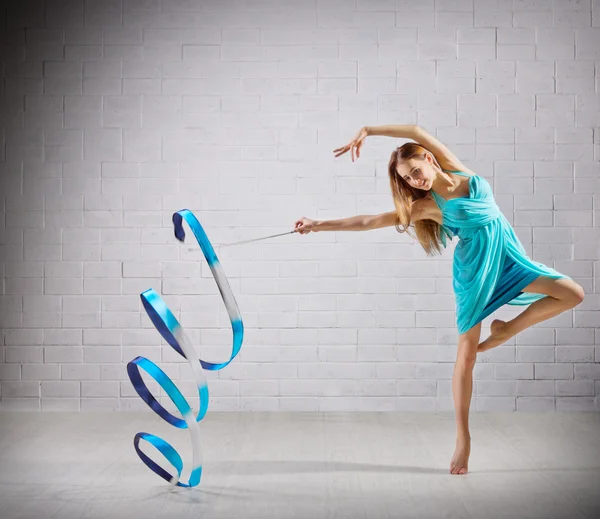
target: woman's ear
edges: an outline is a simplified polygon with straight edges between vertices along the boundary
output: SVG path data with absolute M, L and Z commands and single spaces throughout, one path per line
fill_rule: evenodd
M 441 167 L 438 162 L 434 156 L 431 152 L 428 152 L 426 155 L 426 159 L 429 164 L 434 165 L 441 169 Z

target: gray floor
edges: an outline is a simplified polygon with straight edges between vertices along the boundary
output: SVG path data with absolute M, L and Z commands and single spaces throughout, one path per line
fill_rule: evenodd
M 171 487 L 142 464 L 131 445 L 135 432 L 145 431 L 161 436 L 178 449 L 185 462 L 190 459 L 188 432 L 171 427 L 149 411 L 140 413 L 48 413 L 0 412 L 0 519 L 33 518 L 237 518 L 385 518 L 389 517 L 560 518 L 600 517 L 600 413 L 575 414 L 471 413 L 471 429 L 473 444 L 469 475 L 450 476 L 448 468 L 454 445 L 454 419 L 451 413 L 209 413 L 200 424 L 203 438 L 204 472 L 200 486 L 192 490 Z M 161 457 L 150 449 L 145 449 L 157 462 Z

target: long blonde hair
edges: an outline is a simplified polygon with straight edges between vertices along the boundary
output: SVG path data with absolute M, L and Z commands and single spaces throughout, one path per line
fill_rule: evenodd
M 420 158 L 424 160 L 429 150 L 414 142 L 407 142 L 393 151 L 389 162 L 388 169 L 390 184 L 397 216 L 396 230 L 400 233 L 406 232 L 411 236 L 416 238 L 429 256 L 441 254 L 443 245 L 441 238 L 442 228 L 437 222 L 427 219 L 412 222 L 411 205 L 414 200 L 427 197 L 428 192 L 410 186 L 397 171 L 397 164 L 413 158 Z M 410 231 L 410 227 L 414 227 L 416 237 Z M 436 157 L 431 154 L 435 163 L 439 167 Z M 401 229 L 398 224 L 402 225 Z

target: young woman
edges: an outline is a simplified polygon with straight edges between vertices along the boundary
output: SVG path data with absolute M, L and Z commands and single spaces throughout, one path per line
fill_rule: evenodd
M 576 306 L 584 300 L 583 288 L 569 277 L 529 258 L 509 223 L 496 205 L 489 182 L 471 171 L 442 143 L 423 129 L 413 125 L 363 127 L 350 143 L 333 151 L 336 158 L 350 150 L 353 162 L 359 158 L 361 148 L 368 135 L 413 139 L 392 152 L 388 168 L 389 178 L 395 210 L 377 215 L 363 215 L 337 220 L 318 221 L 302 218 L 295 222 L 295 230 L 301 234 L 320 231 L 365 230 L 394 226 L 398 232 L 407 232 L 413 226 L 417 238 L 428 256 L 441 252 L 441 246 L 446 247 L 446 239 L 459 236 L 453 258 L 453 286 L 456 304 L 456 318 L 459 335 L 457 356 L 453 374 L 452 385 L 457 427 L 456 449 L 450 463 L 450 474 L 467 474 L 471 439 L 468 424 L 469 409 L 472 393 L 472 375 L 477 353 L 496 347 L 530 326 L 553 317 Z M 481 321 L 504 304 L 530 306 L 509 322 L 494 320 L 491 324 L 489 337 L 480 343 Z

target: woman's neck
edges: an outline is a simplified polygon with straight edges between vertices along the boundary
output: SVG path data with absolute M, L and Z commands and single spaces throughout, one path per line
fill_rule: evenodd
M 432 190 L 441 196 L 450 195 L 457 189 L 460 184 L 459 182 L 453 181 L 452 177 L 447 173 L 443 172 L 438 166 L 433 166 L 436 171 L 436 176 L 432 183 Z

